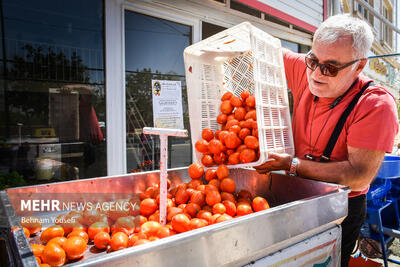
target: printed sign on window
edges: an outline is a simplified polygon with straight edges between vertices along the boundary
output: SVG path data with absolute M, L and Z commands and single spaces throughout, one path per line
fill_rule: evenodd
M 181 81 L 161 80 L 152 80 L 153 117 L 154 127 L 159 128 L 163 128 L 184 129 L 183 121 L 182 98 Z

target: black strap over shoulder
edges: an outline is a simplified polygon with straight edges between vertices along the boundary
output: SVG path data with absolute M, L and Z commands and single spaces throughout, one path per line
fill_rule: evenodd
M 341 116 L 337 123 L 331 136 L 320 160 L 320 162 L 328 162 L 330 159 L 331 154 L 336 143 L 343 128 L 346 121 L 352 110 L 353 110 L 359 99 L 367 88 L 371 85 L 373 85 L 372 81 L 370 81 L 361 88 L 360 92 L 357 93 Z

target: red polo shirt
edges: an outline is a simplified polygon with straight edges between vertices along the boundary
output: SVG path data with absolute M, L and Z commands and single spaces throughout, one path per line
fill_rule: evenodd
M 329 105 L 336 99 L 332 98 L 320 98 L 314 102 L 314 95 L 310 93 L 306 72 L 306 66 L 304 61 L 305 55 L 289 52 L 284 57 L 285 72 L 287 81 L 288 88 L 292 91 L 293 97 L 293 134 L 295 146 L 295 153 L 297 157 L 303 159 L 306 154 L 310 154 L 319 158 L 322 154 L 337 123 L 341 115 L 354 97 L 367 82 L 371 80 L 360 74 L 357 82 L 336 107 L 331 110 Z M 380 86 L 374 85 L 368 87 L 348 117 L 343 129 L 333 150 L 331 156 L 331 161 L 342 161 L 348 159 L 348 153 L 347 146 L 366 149 L 383 151 L 391 153 L 393 147 L 394 139 L 398 131 L 398 122 L 397 109 L 394 97 L 384 88 Z M 348 197 L 353 197 L 368 192 L 369 186 L 365 190 L 356 192 L 351 192 Z

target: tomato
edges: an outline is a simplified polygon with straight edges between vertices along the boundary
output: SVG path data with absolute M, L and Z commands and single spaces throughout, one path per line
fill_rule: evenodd
M 176 207 L 172 207 L 168 209 L 167 210 L 167 221 L 171 221 L 173 216 L 176 216 L 174 215 L 179 214 L 184 212 L 184 209 L 183 209 Z
M 150 242 L 152 242 L 146 239 L 140 239 L 136 241 L 133 245 L 133 246 L 137 246 L 143 244 L 145 244 Z
M 89 226 L 88 231 L 88 236 L 90 240 L 93 240 L 96 234 L 100 232 L 104 232 L 108 233 L 110 232 L 110 228 L 108 224 L 103 222 L 96 222 Z
M 201 160 L 203 165 L 207 167 L 211 167 L 214 164 L 213 157 L 209 155 L 205 155 L 201 158 L 203 159 Z
M 219 136 L 219 140 L 220 140 L 222 144 L 225 144 L 225 139 L 228 134 L 228 131 L 224 130 L 220 132 Z
M 158 231 L 156 236 L 159 238 L 163 238 L 171 236 L 176 234 L 177 233 L 170 228 L 165 226 L 164 226 Z
M 203 184 L 203 181 L 199 179 L 192 179 L 188 184 L 188 189 L 186 190 L 189 190 L 189 194 L 191 194 L 189 189 L 194 189 L 198 187 L 198 186 Z
M 216 173 L 217 171 L 217 176 L 220 180 L 228 176 L 229 175 L 229 171 L 228 167 L 224 164 L 220 164 L 218 167 Z
M 253 109 L 249 111 L 248 111 L 245 116 L 245 120 L 247 120 L 251 118 L 252 119 L 255 121 L 257 121 L 257 118 L 256 111 L 257 110 Z
M 209 181 L 208 185 L 213 185 L 218 188 L 219 188 L 220 184 L 220 181 L 217 179 L 211 179 L 213 180 Z
M 105 249 L 107 248 L 111 241 L 111 239 L 109 233 L 104 232 L 100 232 L 96 234 L 93 240 L 94 240 L 94 244 L 96 248 L 101 249 Z
M 223 113 L 220 113 L 217 117 L 217 121 L 219 124 L 223 124 L 226 123 L 227 119 L 227 115 Z
M 216 139 L 214 139 L 210 141 L 208 147 L 209 151 L 214 154 L 220 153 L 223 149 L 223 145 L 221 141 Z
M 231 104 L 229 100 L 226 100 L 222 102 L 220 106 L 220 111 L 225 114 L 231 114 L 231 111 L 232 113 L 234 107 Z
M 62 226 L 64 230 L 64 235 L 66 236 L 73 231 L 82 231 L 86 232 L 87 231 L 87 227 L 77 222 L 73 223 L 64 223 Z
M 153 237 L 149 237 L 148 240 L 151 242 L 155 241 L 160 239 L 160 238 L 156 236 L 151 236 Z
M 253 213 L 252 209 L 250 205 L 251 204 L 245 203 L 239 203 L 236 208 L 237 208 L 236 214 L 238 215 L 236 216 L 242 216 Z
M 73 260 L 78 259 L 82 257 L 87 248 L 87 244 L 85 240 L 81 237 L 75 236 L 70 238 L 65 242 L 64 247 L 63 247 L 66 253 L 66 255 L 69 260 Z
M 229 159 L 229 156 L 235 152 L 233 149 L 227 149 L 226 154 L 228 157 Z
M 56 238 L 52 238 L 50 241 L 49 240 L 47 244 L 52 243 L 54 243 L 58 245 L 63 248 L 64 245 L 67 240 L 67 238 L 63 237 L 54 237 Z
M 217 191 L 211 191 L 206 194 L 206 201 L 207 205 L 212 206 L 213 206 L 218 203 L 221 202 L 221 196 L 219 192 Z
M 226 208 L 225 208 L 224 204 L 220 203 L 217 203 L 213 205 L 212 209 L 212 213 L 215 214 L 224 214 L 226 212 Z
M 240 163 L 240 154 L 239 152 L 235 152 L 231 154 L 228 159 L 228 163 L 232 165 L 235 165 Z
M 33 252 L 34 256 L 38 257 L 40 258 L 44 250 L 45 246 L 41 244 L 30 244 L 30 246 Z
M 252 131 L 252 135 L 257 138 L 259 137 L 258 130 L 259 129 L 253 129 Z
M 232 217 L 230 215 L 226 214 L 222 214 L 222 215 L 216 218 L 215 223 L 218 223 L 232 219 Z
M 240 98 L 236 96 L 232 96 L 230 99 L 230 102 L 232 106 L 237 107 L 241 107 L 243 103 L 242 104 L 242 99 L 240 99 Z
M 202 208 L 203 211 L 207 211 L 211 213 L 212 211 L 212 207 L 210 206 L 206 205 L 202 207 Z
M 199 179 L 203 176 L 204 172 L 204 169 L 202 165 L 198 163 L 194 163 L 190 165 L 188 169 L 189 175 L 192 179 Z
M 246 128 L 242 128 L 239 133 L 238 135 L 240 139 L 244 140 L 247 136 L 249 136 L 251 133 L 250 129 Z
M 214 169 L 209 169 L 205 171 L 205 178 L 208 182 L 209 181 L 216 178 L 217 176 L 216 170 Z
M 156 200 L 151 198 L 147 198 L 147 199 L 142 200 L 140 204 L 140 214 L 146 216 L 148 216 L 152 214 L 158 209 L 158 205 Z
M 194 191 L 191 197 L 189 202 L 191 203 L 195 203 L 201 206 L 201 207 L 205 205 L 205 194 L 201 192 L 196 190 L 197 191 Z
M 232 93 L 228 91 L 229 92 L 223 93 L 225 94 L 221 97 L 221 101 L 229 100 L 233 95 Z
M 41 220 L 39 217 L 31 216 L 26 216 L 28 217 L 23 217 L 20 222 L 22 227 L 26 227 L 29 231 L 31 236 L 41 231 L 42 227 Z
M 189 197 L 190 197 L 188 192 L 184 189 L 179 189 L 176 194 L 175 197 L 175 202 L 178 204 L 183 204 L 187 203 L 188 199 L 189 201 Z
M 244 119 L 246 115 L 246 111 L 245 108 L 241 107 L 239 107 L 235 109 L 234 114 L 235 119 L 239 121 L 239 122 L 243 120 Z
M 241 128 L 245 128 L 252 129 L 253 124 L 254 120 L 252 119 L 247 119 L 249 120 L 241 121 L 240 120 L 239 125 Z
M 229 120 L 226 124 L 226 129 L 227 129 L 229 130 L 232 126 L 237 125 L 239 125 L 239 121 L 235 119 L 231 119 L 233 120 Z
M 251 135 L 245 137 L 244 144 L 249 148 L 253 149 L 257 149 L 259 146 L 259 142 L 257 138 L 253 136 L 249 136 Z
M 247 99 L 250 95 L 251 94 L 247 91 L 242 91 L 240 97 L 241 95 L 242 100 L 246 100 L 246 97 Z
M 141 232 L 145 234 L 147 237 L 154 236 L 156 235 L 159 230 L 162 226 L 159 222 L 153 221 L 148 221 L 144 223 L 143 223 L 141 227 Z
M 255 107 L 255 96 L 253 95 L 251 95 L 247 97 L 245 101 L 246 102 L 246 106 L 251 107 Z
M 126 216 L 128 217 L 121 217 L 117 219 L 117 220 L 111 228 L 112 232 L 116 232 L 121 231 L 125 232 L 129 235 L 133 234 L 135 227 L 135 217 L 131 216 Z
M 46 245 L 44 249 L 41 257 L 43 261 L 43 263 L 46 263 L 52 266 L 61 266 L 65 264 L 66 258 L 66 254 L 64 250 L 58 245 L 54 243 L 51 243 Z
M 195 219 L 191 219 L 190 222 L 189 226 L 190 230 L 196 229 L 204 227 L 208 225 L 208 221 L 207 221 L 203 219 L 197 218 L 193 218 Z
M 234 216 L 236 215 L 236 207 L 235 203 L 229 200 L 226 200 L 222 201 L 222 203 L 225 207 L 226 209 L 226 214 L 227 214 L 233 217 Z
M 202 138 L 207 141 L 209 141 L 213 139 L 214 138 L 214 134 L 212 130 L 209 128 L 205 128 L 204 130 L 203 128 L 202 134 Z
M 227 161 L 227 157 L 225 153 L 223 152 L 219 152 L 221 153 L 214 154 L 213 158 L 215 163 L 218 164 L 223 164 Z
M 205 187 L 205 191 L 206 195 L 207 193 L 215 191 L 215 192 L 219 192 L 218 188 L 214 185 L 212 184 L 207 184 Z
M 251 200 L 253 199 L 252 195 L 248 190 L 242 189 L 237 193 L 238 199 L 243 198 L 249 198 L 247 199 Z
M 270 207 L 266 199 L 263 198 L 259 196 L 253 199 L 252 204 L 253 209 L 255 212 L 267 209 L 271 208 Z
M 184 209 L 184 212 L 189 214 L 191 217 L 195 217 L 197 214 L 201 209 L 200 205 L 199 205 L 196 203 L 189 203 L 189 205 L 188 203 Z
M 233 119 L 235 119 L 234 114 L 229 114 L 227 117 L 227 122 Z
M 204 219 L 209 224 L 213 223 L 212 222 L 212 213 L 208 211 L 202 210 L 197 214 L 197 218 L 202 219 Z
M 208 152 L 208 144 L 209 144 L 206 140 L 202 139 L 198 140 L 195 144 L 195 147 L 198 152 L 204 153 Z
M 174 230 L 175 231 L 179 233 L 189 231 L 190 229 L 190 219 L 184 214 L 176 214 L 172 219 L 171 224 Z
M 240 152 L 240 160 L 242 163 L 246 163 L 253 162 L 256 158 L 256 154 L 254 150 L 252 149 L 246 149 L 248 148 L 244 149 Z
M 156 211 L 148 217 L 148 221 L 150 221 L 159 222 L 160 220 L 160 211 L 158 210 Z M 128 233 L 124 231 L 122 232 L 125 232 L 128 236 Z M 125 228 L 121 229 L 124 230 L 124 229 Z
M 204 193 L 205 193 L 205 185 L 203 184 L 199 185 L 195 190 L 200 191 Z
M 71 238 L 71 237 L 75 236 L 82 237 L 87 243 L 89 240 L 89 238 L 87 233 L 83 231 L 72 231 L 72 232 L 68 234 L 67 238 Z
M 233 132 L 237 134 L 238 135 L 241 129 L 242 128 L 238 125 L 235 125 L 231 126 L 228 130 L 229 132 Z
M 43 231 L 40 237 L 40 241 L 43 243 L 46 243 L 55 237 L 60 237 L 64 236 L 64 231 L 62 227 L 58 225 L 47 228 Z
M 221 191 L 231 193 L 233 194 L 235 192 L 236 188 L 236 184 L 232 179 L 227 177 L 222 180 L 220 186 Z
M 117 232 L 111 237 L 110 244 L 112 250 L 115 251 L 127 248 L 128 244 L 128 237 L 125 233 L 121 232 Z
M 221 197 L 222 203 L 224 200 L 228 200 L 234 203 L 236 202 L 236 200 L 233 194 L 226 192 L 221 192 Z
M 225 146 L 230 149 L 236 149 L 241 143 L 241 141 L 235 132 L 229 132 L 225 138 Z

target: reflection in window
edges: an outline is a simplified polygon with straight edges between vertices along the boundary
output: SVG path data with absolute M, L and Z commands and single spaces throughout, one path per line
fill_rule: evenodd
M 127 168 L 127 172 L 145 171 L 159 169 L 159 136 L 142 135 L 142 127 L 153 127 L 152 80 L 166 80 L 181 81 L 182 89 L 182 101 L 184 128 L 189 130 L 189 120 L 183 54 L 183 50 L 191 44 L 192 28 L 189 26 L 129 11 L 125 11 L 125 48 L 126 92 Z M 168 168 L 186 166 L 191 163 L 191 145 L 190 138 L 178 138 L 170 137 L 168 143 Z
M 2 142 L 0 149 L 0 173 L 17 172 L 29 183 L 47 182 L 68 179 L 106 175 L 106 164 L 104 135 L 105 131 L 105 113 L 103 45 L 103 1 L 98 0 L 58 2 L 56 6 L 53 1 L 3 0 L 1 6 L 3 15 L 0 19 L 2 24 L 1 43 L 0 124 L 0 138 Z

